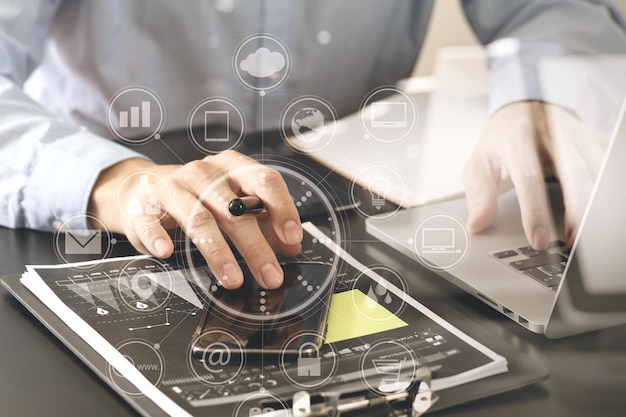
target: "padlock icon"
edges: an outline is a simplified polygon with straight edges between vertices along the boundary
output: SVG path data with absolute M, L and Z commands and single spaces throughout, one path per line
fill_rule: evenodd
M 299 353 L 297 363 L 297 376 L 321 376 L 321 359 L 319 353 L 319 348 L 312 342 L 306 342 L 301 345 L 299 349 Z M 303 357 L 303 351 L 306 346 L 312 346 L 313 350 L 313 357 Z

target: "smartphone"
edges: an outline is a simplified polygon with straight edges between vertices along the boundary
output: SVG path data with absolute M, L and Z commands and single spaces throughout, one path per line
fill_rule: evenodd
M 245 264 L 240 264 L 244 275 L 244 284 L 236 290 L 228 290 L 218 285 L 214 276 L 208 271 L 211 291 L 200 315 L 194 335 L 192 353 L 195 358 L 200 359 L 211 353 L 220 353 L 220 350 L 228 349 L 230 354 L 241 352 L 248 358 L 254 358 L 263 355 L 282 355 L 286 358 L 309 357 L 317 354 L 324 341 L 331 298 L 335 287 L 336 274 L 332 264 L 320 262 L 296 261 L 280 263 L 284 273 L 284 283 L 279 289 L 269 290 L 261 288 Z M 223 339 L 216 343 L 215 329 L 226 331 L 236 338 L 236 342 Z M 300 335 L 293 344 L 294 335 Z

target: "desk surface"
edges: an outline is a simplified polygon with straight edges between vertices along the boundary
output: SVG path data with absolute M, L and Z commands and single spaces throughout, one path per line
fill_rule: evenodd
M 626 407 L 626 327 L 622 326 L 559 340 L 551 340 L 529 332 L 435 275 L 419 269 L 416 263 L 400 255 L 365 234 L 362 218 L 353 213 L 348 216 L 352 242 L 376 263 L 392 266 L 410 282 L 412 295 L 436 312 L 442 309 L 454 309 L 462 319 L 454 324 L 461 329 L 465 320 L 477 324 L 550 370 L 550 379 L 538 384 L 438 412 L 442 416 L 603 416 L 622 416 Z M 52 335 L 0 286 L 0 415 L 23 416 L 136 416 L 135 412 Z M 25 264 L 59 263 L 52 248 L 53 234 L 0 228 L 0 275 L 21 274 Z M 131 247 L 117 244 L 113 256 L 131 253 Z

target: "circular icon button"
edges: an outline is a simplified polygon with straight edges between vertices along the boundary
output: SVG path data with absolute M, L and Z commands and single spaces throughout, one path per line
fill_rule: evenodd
M 398 317 L 404 308 L 407 291 L 407 286 L 401 276 L 395 271 L 388 267 L 380 265 L 368 266 L 366 271 L 360 273 L 351 284 L 351 289 L 357 291 L 351 291 L 351 300 L 354 307 L 359 314 L 369 321 L 376 322 L 390 322 Z M 379 280 L 374 280 L 371 275 L 375 273 Z
M 144 87 L 132 86 L 119 91 L 110 101 L 107 108 L 107 124 L 112 134 L 119 139 L 129 144 L 141 144 L 158 137 L 158 133 L 162 129 L 165 118 L 165 113 L 164 106 L 160 98 L 155 93 Z
M 296 386 L 302 388 L 307 389 L 319 387 L 329 381 L 334 375 L 337 369 L 338 361 L 336 352 L 333 345 L 327 342 L 323 336 L 314 332 L 301 332 L 295 334 L 286 341 L 282 347 L 279 361 L 281 370 L 286 379 Z M 322 347 L 318 346 L 322 341 Z
M 245 353 L 240 340 L 236 335 L 231 332 L 221 328 L 214 327 L 209 330 L 205 331 L 193 338 L 187 353 L 187 360 L 188 366 L 191 371 L 202 383 L 213 386 L 226 384 L 235 380 L 240 376 L 245 364 Z
M 362 379 L 370 390 L 380 395 L 399 392 L 409 389 L 414 382 L 417 375 L 419 366 L 414 351 L 403 343 L 393 340 L 383 340 L 374 344 L 362 355 L 360 363 L 360 370 Z
M 271 416 L 283 416 L 291 415 L 290 411 L 286 404 L 281 398 L 262 387 L 258 392 L 254 392 L 246 397 L 236 406 L 232 415 L 234 417 L 260 417 L 264 415 Z
M 228 99 L 217 97 L 213 97 L 205 100 L 196 105 L 190 114 L 188 122 L 188 133 L 193 145 L 200 151 L 206 154 L 217 154 L 223 151 L 237 148 L 241 143 L 245 135 L 246 129 L 246 122 L 242 111 L 235 103 Z
M 377 89 L 370 93 L 362 102 L 360 114 L 361 118 L 361 123 L 366 133 L 366 139 L 372 138 L 383 143 L 396 143 L 406 138 L 414 131 L 418 118 L 418 112 L 417 107 L 409 95 L 397 88 L 391 86 Z
M 172 200 L 171 190 L 166 180 L 158 174 L 148 171 L 137 171 L 127 176 L 121 183 L 117 190 L 117 204 L 120 211 L 125 218 L 133 222 L 140 227 L 153 223 L 157 223 L 164 219 L 171 204 Z
M 55 253 L 60 260 L 65 263 L 75 263 L 86 262 L 84 265 L 78 264 L 74 267 L 78 269 L 90 269 L 97 266 L 87 261 L 90 261 L 107 258 L 109 256 L 116 241 L 103 223 L 96 217 L 89 215 L 78 215 L 68 219 L 57 227 L 54 236 L 54 245 Z M 74 226 L 78 224 L 85 224 L 89 225 L 88 227 Z
M 161 309 L 171 299 L 173 285 L 172 278 L 169 269 L 160 262 L 152 258 L 132 260 L 120 269 L 118 279 L 116 280 L 118 292 L 123 303 L 134 312 L 143 313 L 153 313 Z
M 469 251 L 470 243 L 470 236 L 463 222 L 453 216 L 444 214 L 437 214 L 428 217 L 419 224 L 409 244 L 413 244 L 418 261 L 428 268 L 434 270 L 444 270 L 453 268 L 459 265 L 466 257 Z
M 158 344 L 152 344 L 143 340 L 128 340 L 115 347 L 121 355 L 153 385 L 156 386 L 162 381 L 165 373 L 165 363 Z M 131 373 L 133 371 L 126 367 L 121 367 L 118 369 L 109 363 L 107 366 L 107 375 L 115 387 L 130 396 L 140 396 L 144 394 L 130 381 L 135 380 Z
M 283 111 L 281 118 L 281 132 L 286 144 L 295 150 L 301 152 L 314 152 L 322 150 L 331 143 L 335 136 L 337 116 L 335 111 L 329 103 L 319 97 L 301 97 L 291 102 Z
M 367 166 L 359 172 L 351 183 L 349 192 L 351 200 L 355 204 L 357 212 L 365 218 L 369 218 L 372 213 L 377 215 L 376 219 L 380 220 L 389 218 L 396 214 L 404 202 L 406 195 L 406 187 L 402 176 L 396 171 L 390 167 L 380 164 Z M 361 200 L 360 195 L 366 199 L 362 204 L 358 204 Z M 389 201 L 390 197 L 394 201 Z M 394 202 L 398 206 L 393 206 Z
M 288 49 L 280 40 L 272 36 L 264 34 L 249 37 L 240 43 L 234 55 L 233 62 L 234 73 L 241 84 L 250 90 L 258 92 L 262 97 L 268 91 L 276 88 L 286 81 L 289 75 L 291 69 L 290 56 Z

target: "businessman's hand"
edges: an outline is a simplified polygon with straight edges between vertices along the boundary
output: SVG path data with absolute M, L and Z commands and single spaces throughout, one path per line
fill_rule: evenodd
M 266 313 L 273 315 L 280 313 L 287 294 L 287 290 L 301 285 L 297 278 L 301 274 L 301 270 L 296 266 L 292 266 L 287 271 L 283 286 L 276 290 L 262 291 L 247 283 L 236 292 L 223 294 L 210 307 L 209 314 L 204 314 L 201 329 L 197 331 L 196 336 L 202 334 L 199 340 L 201 346 L 208 346 L 212 343 L 220 340 L 215 338 L 223 337 L 220 332 L 211 332 L 211 330 L 220 329 L 229 331 L 236 336 L 238 342 L 243 348 L 247 347 L 251 339 L 255 337 L 263 325 L 262 315 Z M 299 315 L 292 315 L 274 323 L 274 327 L 263 336 L 263 347 L 279 349 L 290 336 L 304 330 L 304 321 Z
M 300 252 L 303 235 L 298 213 L 280 173 L 234 151 L 226 152 L 182 165 L 158 165 L 142 159 L 130 159 L 114 165 L 101 173 L 91 193 L 89 211 L 100 220 L 113 232 L 124 233 L 137 250 L 163 258 L 170 256 L 174 248 L 168 232 L 178 224 L 196 245 L 206 260 L 209 267 L 226 288 L 237 288 L 243 283 L 243 274 L 224 236 L 228 237 L 241 253 L 260 286 L 270 289 L 279 287 L 283 281 L 283 274 L 273 250 L 292 257 Z M 264 203 L 267 212 L 257 215 L 232 216 L 227 209 L 229 200 L 243 195 L 257 195 Z
M 602 161 L 608 140 L 605 135 L 586 125 L 562 108 L 544 103 L 527 101 L 510 104 L 497 111 L 489 121 L 481 139 L 463 173 L 469 212 L 468 227 L 471 232 L 481 232 L 495 220 L 497 209 L 497 195 L 514 185 L 519 201 L 523 225 L 527 239 L 533 248 L 539 250 L 547 248 L 549 241 L 549 207 L 544 180 L 544 170 L 551 170 L 561 185 L 565 207 L 565 240 L 570 246 L 574 239 Z

